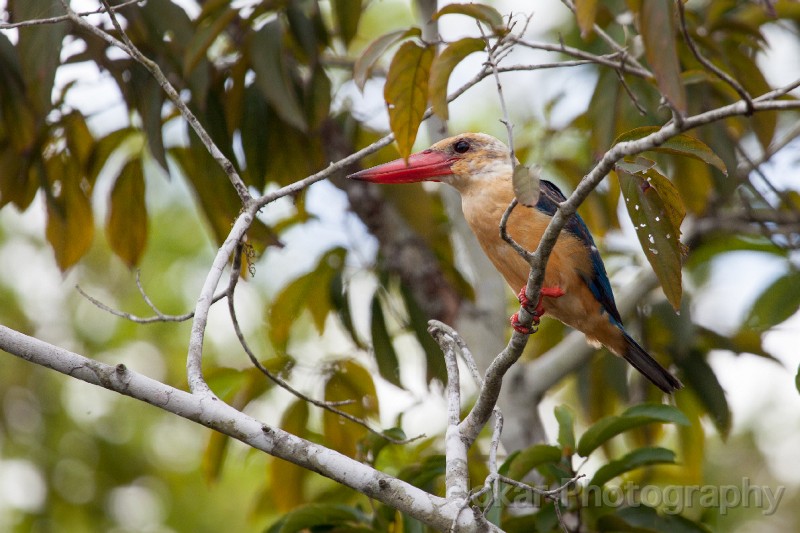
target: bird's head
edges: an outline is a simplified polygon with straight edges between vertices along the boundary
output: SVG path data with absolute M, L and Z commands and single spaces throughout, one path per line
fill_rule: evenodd
M 379 183 L 406 183 L 426 181 L 441 181 L 452 185 L 460 189 L 476 182 L 510 177 L 512 170 L 509 150 L 506 145 L 494 137 L 481 133 L 465 133 L 437 142 L 426 150 L 410 155 L 407 162 L 403 158 L 364 170 L 347 177 L 353 179 Z

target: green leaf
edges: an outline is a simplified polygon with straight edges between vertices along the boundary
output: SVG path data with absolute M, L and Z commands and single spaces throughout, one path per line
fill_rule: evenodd
M 621 506 L 612 514 L 604 515 L 598 519 L 597 526 L 599 531 L 612 532 L 651 533 L 655 532 L 676 533 L 709 533 L 709 529 L 703 525 L 694 522 L 680 515 L 670 514 L 661 515 L 656 509 L 647 505 Z
M 558 405 L 554 410 L 556 419 L 559 425 L 558 442 L 562 449 L 565 456 L 570 456 L 574 453 L 575 449 L 574 418 L 574 412 L 566 405 Z
M 274 457 L 270 463 L 271 503 L 277 512 L 282 513 L 290 511 L 305 502 L 304 481 L 310 471 L 285 460 Z M 308 431 L 307 427 L 309 415 L 308 401 L 297 399 L 285 411 L 281 419 L 280 427 L 286 431 L 301 438 L 306 438 Z
M 471 54 L 485 49 L 486 43 L 483 39 L 466 37 L 454 42 L 445 48 L 433 61 L 430 74 L 429 96 L 433 107 L 433 111 L 443 119 L 448 120 L 447 90 L 449 78 L 454 68 L 466 57 Z
M 361 523 L 364 519 L 363 515 L 354 508 L 350 506 L 339 504 L 316 503 L 310 504 L 290 512 L 284 519 L 280 528 L 275 533 L 296 533 L 302 531 L 308 531 L 325 526 L 346 526 Z
M 799 393 L 800 391 L 800 365 L 798 365 L 798 369 L 795 380 L 796 387 L 798 390 Z
M 77 168 L 77 162 L 62 155 L 56 155 L 47 162 L 46 171 L 50 189 L 46 195 L 47 214 L 46 237 L 54 251 L 56 262 L 63 272 L 73 265 L 88 251 L 94 237 L 94 222 L 90 199 L 86 195 L 80 184 L 81 176 Z
M 155 159 L 165 171 L 168 170 L 163 139 L 162 123 L 162 109 L 165 96 L 160 86 L 150 73 L 143 67 L 137 64 L 130 68 L 131 75 L 129 92 L 132 96 L 135 106 L 141 118 L 149 149 Z
M 728 174 L 727 168 L 723 160 L 707 145 L 700 140 L 683 133 L 671 137 L 661 145 L 651 150 L 654 151 L 690 157 L 707 163 L 717 168 L 726 175 Z M 615 139 L 614 144 L 627 141 L 634 141 L 645 137 L 660 130 L 660 127 L 646 126 L 636 128 L 621 134 Z
M 618 166 L 617 171 L 626 207 L 633 223 L 638 238 L 647 258 L 654 270 L 668 300 L 676 310 L 680 309 L 680 304 L 682 293 L 682 246 L 680 242 L 680 225 L 685 215 L 685 209 L 679 194 L 672 183 L 654 168 L 638 173 L 630 173 Z
M 227 7 L 204 19 L 198 29 L 192 33 L 192 38 L 187 44 L 183 59 L 183 76 L 188 77 L 197 66 L 206 56 L 208 50 L 218 37 L 229 25 L 233 21 L 240 15 L 238 10 Z
M 486 24 L 495 31 L 500 32 L 505 29 L 502 15 L 493 7 L 483 4 L 477 3 L 461 4 L 453 3 L 445 6 L 432 16 L 432 20 L 436 21 L 442 16 L 448 14 L 459 14 L 471 17 Z
M 559 461 L 562 456 L 562 450 L 555 446 L 539 444 L 527 448 L 519 452 L 511 463 L 508 469 L 508 477 L 518 480 L 522 480 L 530 471 L 539 466 L 546 463 L 554 463 Z
M 401 285 L 401 294 L 408 312 L 409 324 L 417 339 L 424 351 L 426 359 L 426 381 L 429 383 L 435 379 L 442 383 L 446 383 L 447 376 L 444 357 L 439 346 L 433 339 L 428 332 L 428 318 L 422 310 L 411 292 L 405 285 Z
M 746 324 L 750 327 L 763 331 L 783 322 L 796 313 L 800 307 L 800 271 L 792 270 L 776 280 L 760 295 L 751 308 Z
M 630 408 L 620 415 L 604 417 L 590 427 L 581 437 L 578 443 L 577 451 L 581 456 L 586 457 L 593 451 L 615 436 L 623 432 L 655 422 L 666 423 L 673 423 L 681 425 L 688 425 L 689 421 L 681 411 L 672 406 L 660 404 L 640 404 Z
M 285 9 L 288 28 L 297 44 L 302 51 L 304 56 L 302 59 L 304 63 L 319 66 L 319 55 L 330 43 L 328 31 L 323 22 L 318 2 L 290 2 Z
M 56 71 L 59 66 L 63 40 L 68 30 L 68 24 L 45 24 L 26 28 L 20 31 L 16 47 L 19 53 L 20 65 L 26 88 L 26 95 L 30 105 L 35 113 L 43 118 L 49 111 L 52 106 L 52 92 Z M 48 0 L 25 0 L 13 2 L 12 11 L 15 19 L 20 21 L 45 18 L 63 14 L 57 6 Z
M 306 95 L 305 102 L 307 122 L 312 130 L 316 130 L 324 124 L 328 117 L 330 112 L 332 87 L 330 79 L 322 66 L 318 65 L 314 70 L 306 86 Z
M 686 92 L 682 81 L 675 40 L 674 7 L 672 0 L 650 0 L 642 3 L 641 14 L 641 31 L 647 60 L 651 67 L 660 91 L 673 108 L 683 115 L 687 113 Z
M 413 42 L 406 42 L 399 49 L 393 58 L 388 73 L 384 90 L 384 95 L 388 108 L 391 129 L 395 136 L 401 157 L 407 158 L 410 153 L 426 108 L 427 102 L 429 72 L 436 49 L 432 46 L 420 46 Z
M 644 466 L 656 464 L 675 464 L 675 453 L 671 450 L 660 447 L 646 447 L 631 451 L 620 459 L 612 461 L 599 468 L 588 485 L 600 487 L 613 478 L 630 471 Z
M 512 181 L 514 192 L 519 203 L 527 207 L 535 207 L 538 201 L 540 191 L 539 178 L 539 169 L 536 168 L 532 169 L 524 165 L 519 164 L 515 166 Z
M 382 35 L 369 44 L 357 59 L 353 71 L 353 79 L 357 87 L 363 92 L 365 84 L 371 73 L 373 67 L 379 58 L 393 45 L 400 41 L 408 38 L 421 36 L 421 30 L 417 27 L 413 27 L 408 29 L 395 31 Z
M 681 369 L 687 385 L 692 389 L 698 400 L 710 417 L 720 435 L 724 438 L 728 437 L 732 424 L 732 416 L 725 392 L 713 370 L 708 363 L 704 354 L 693 350 L 687 357 L 676 358 L 676 363 Z
M 367 349 L 361 340 L 353 324 L 347 289 L 343 282 L 343 278 L 341 272 L 337 272 L 333 277 L 330 284 L 330 297 L 332 306 L 336 310 L 342 324 L 349 334 L 351 338 L 358 348 L 365 350 Z
M 372 417 L 376 417 L 379 412 L 379 404 L 372 376 L 364 367 L 352 360 L 339 360 L 331 368 L 324 387 L 324 397 L 327 402 L 339 402 L 348 401 L 353 403 L 338 406 L 337 408 L 363 420 Z M 330 447 L 341 453 L 350 457 L 355 457 L 358 447 L 358 443 L 365 435 L 367 431 L 364 427 L 326 409 L 323 413 L 323 422 L 324 442 Z
M 371 307 L 371 332 L 373 352 L 377 363 L 379 372 L 382 377 L 391 383 L 398 387 L 403 388 L 400 379 L 398 358 L 393 345 L 392 340 L 387 328 L 377 291 L 373 297 Z
M 259 31 L 254 34 L 251 46 L 253 51 L 250 55 L 252 63 L 252 67 L 256 74 L 256 84 L 262 92 L 282 121 L 304 132 L 306 127 L 301 106 L 298 101 L 287 63 L 287 52 L 283 46 L 283 40 L 284 28 L 280 18 L 276 18 L 265 24 Z
M 340 36 L 347 48 L 356 35 L 361 15 L 361 0 L 333 0 L 332 3 L 333 10 Z
M 109 244 L 114 253 L 131 268 L 138 264 L 147 241 L 147 211 L 145 201 L 145 184 L 141 158 L 135 158 L 128 161 L 121 171 L 115 182 L 110 195 L 110 206 L 106 226 L 106 233 Z

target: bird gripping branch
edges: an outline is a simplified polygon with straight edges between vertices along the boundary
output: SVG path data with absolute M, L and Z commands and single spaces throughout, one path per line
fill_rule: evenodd
M 400 159 L 352 174 L 348 178 L 378 183 L 406 183 L 426 181 L 444 182 L 456 188 L 461 195 L 464 216 L 487 256 L 513 289 L 522 287 L 519 296 L 520 302 L 534 317 L 534 323 L 546 312 L 566 324 L 584 333 L 590 343 L 605 346 L 615 354 L 622 357 L 664 392 L 670 393 L 682 387 L 682 383 L 649 355 L 624 329 L 600 254 L 587 227 L 578 214 L 573 215 L 562 231 L 548 261 L 539 301 L 533 305 L 524 295 L 530 266 L 500 237 L 498 229 L 503 213 L 514 197 L 510 151 L 501 141 L 483 133 L 465 133 L 438 142 L 426 150 L 410 155 L 408 160 Z M 508 234 L 527 250 L 535 250 L 558 205 L 566 199 L 556 185 L 541 179 L 538 203 L 532 208 L 518 208 L 510 216 L 507 226 Z M 516 313 L 511 319 L 513 328 L 524 333 L 532 331 L 519 324 Z

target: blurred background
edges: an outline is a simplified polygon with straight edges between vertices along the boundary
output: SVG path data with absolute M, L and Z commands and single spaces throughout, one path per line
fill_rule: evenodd
M 71 23 L 0 29 L 0 206 L 0 323 L 108 364 L 120 364 L 183 389 L 190 322 L 138 324 L 101 310 L 76 290 L 76 286 L 109 307 L 143 317 L 154 315 L 137 288 L 137 274 L 148 297 L 167 315 L 190 312 L 216 249 L 238 210 L 232 187 L 142 69 Z M 775 515 L 745 504 L 723 512 L 691 508 L 689 517 L 716 531 L 791 531 L 800 528 L 800 400 L 796 382 L 800 357 L 800 279 L 797 250 L 800 239 L 800 145 L 796 111 L 727 121 L 697 133 L 728 164 L 728 176 L 690 159 L 658 159 L 680 191 L 687 208 L 683 307 L 676 315 L 655 283 L 626 319 L 635 335 L 676 368 L 688 386 L 675 400 L 692 422 L 691 428 L 645 434 L 602 451 L 612 457 L 641 441 L 666 443 L 678 450 L 679 466 L 660 466 L 631 480 L 681 484 L 786 487 Z M 475 262 L 476 247 L 459 223 L 457 204 L 437 184 L 391 189 L 369 206 L 394 212 L 438 261 L 443 290 L 458 294 L 456 308 L 427 307 L 408 283 L 413 277 L 392 263 L 393 237 L 369 219 L 354 187 L 339 176 L 267 206 L 250 237 L 256 255 L 237 292 L 238 319 L 252 346 L 264 363 L 311 397 L 375 398 L 353 409 L 382 429 L 401 425 L 407 436 L 427 434 L 421 442 L 382 451 L 378 465 L 395 474 L 405 464 L 424 465 L 440 448 L 445 419 L 441 363 L 423 330 L 426 318 L 479 321 L 491 334 L 472 349 L 489 357 L 503 347 L 516 300 L 496 275 Z M 340 502 L 368 509 L 352 492 L 152 407 L 2 354 L 0 364 L 0 530 L 12 531 L 262 531 L 290 509 L 307 502 Z M 369 1 L 206 2 L 152 0 L 119 12 L 134 42 L 159 64 L 256 192 L 275 190 L 378 138 L 389 126 L 382 92 L 391 52 L 376 62 L 361 90 L 353 80 L 354 62 L 377 37 L 418 24 L 423 1 Z M 543 175 L 569 192 L 620 132 L 665 121 L 657 93 L 639 78 L 628 81 L 648 113 L 640 116 L 613 72 L 588 65 L 505 74 L 503 80 L 520 160 L 543 166 Z M 754 95 L 800 78 L 799 10 L 783 2 L 691 2 L 687 6 L 690 24 L 708 53 L 735 72 Z M 235 337 L 224 303 L 213 307 L 206 336 L 205 367 L 209 383 L 220 397 L 262 420 L 356 456 L 363 453 L 363 432 L 323 415 L 270 383 L 253 369 Z M 555 384 L 537 407 L 546 442 L 554 442 L 558 431 L 552 408 L 567 403 L 576 413 L 578 431 L 641 400 L 660 398 L 605 352 Z M 579 210 L 596 236 L 617 295 L 649 267 L 611 177 Z M 503 14 L 516 13 L 525 39 L 608 53 L 598 35 L 582 35 L 569 8 L 555 0 L 531 2 L 487 2 Z M 482 131 L 505 139 L 495 81 L 487 78 L 450 105 L 449 132 Z M 636 53 L 635 2 L 602 2 L 595 20 Z M 58 1 L 0 2 L 0 20 L 10 23 L 62 14 Z M 736 97 L 710 82 L 686 82 L 693 112 L 720 105 Z M 531 360 L 556 347 L 567 332 L 561 324 L 544 320 L 524 356 Z M 444 43 L 478 33 L 474 18 L 442 16 L 437 29 Z M 508 65 L 556 62 L 564 56 L 519 46 L 503 61 Z M 451 91 L 473 77 L 486 57 L 475 53 L 457 66 L 450 79 Z M 423 126 L 414 147 L 423 149 L 440 135 L 435 127 Z M 364 166 L 397 157 L 391 147 L 367 159 Z M 71 2 L 78 12 L 97 10 L 97 1 Z M 687 50 L 680 50 L 686 70 L 697 73 Z M 93 14 L 85 20 L 110 30 L 110 23 Z M 595 471 L 605 460 L 594 458 L 583 468 Z M 381 370 L 394 361 L 395 375 Z

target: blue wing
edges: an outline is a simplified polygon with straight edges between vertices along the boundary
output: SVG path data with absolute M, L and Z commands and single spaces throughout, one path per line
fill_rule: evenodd
M 579 215 L 575 214 L 569 220 L 563 229 L 584 243 L 589 253 L 593 271 L 589 273 L 578 272 L 581 277 L 602 307 L 617 324 L 621 326 L 622 322 L 616 306 L 608 277 L 601 257 L 587 226 Z M 545 180 L 540 180 L 540 194 L 536 209 L 547 214 L 552 217 L 556 211 L 558 204 L 567 199 L 555 184 Z

